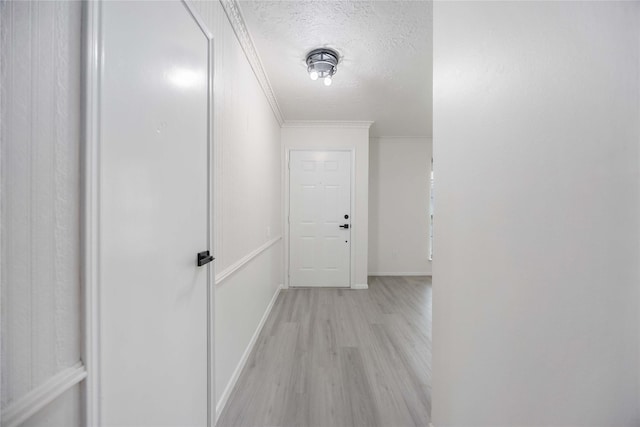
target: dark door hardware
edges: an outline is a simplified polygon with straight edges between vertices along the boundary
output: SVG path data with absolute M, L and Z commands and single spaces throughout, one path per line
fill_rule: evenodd
M 197 254 L 197 264 L 198 266 L 202 266 L 214 260 L 215 259 L 214 257 L 210 255 L 210 251 L 204 251 Z
M 344 219 L 348 219 L 349 217 L 348 213 L 347 215 L 346 213 L 344 216 Z
M 343 225 L 338 226 L 341 228 L 348 229 L 349 229 L 349 224 L 345 224 Z

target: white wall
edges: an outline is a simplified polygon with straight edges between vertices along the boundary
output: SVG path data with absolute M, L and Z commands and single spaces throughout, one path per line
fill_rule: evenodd
M 640 100 L 640 2 L 435 2 L 434 11 L 434 152 L 437 181 L 434 281 L 433 425 L 437 426 L 605 426 L 639 426 L 639 276 L 638 272 Z
M 429 203 L 432 142 L 431 138 L 402 138 L 385 137 L 370 139 L 369 158 L 369 275 L 431 275 L 431 262 L 429 258 Z
M 265 312 L 282 282 L 282 219 L 280 125 L 276 119 L 222 7 L 219 1 L 191 1 L 214 35 L 214 155 L 215 159 L 214 208 L 215 237 L 214 250 L 216 269 L 215 336 L 215 384 L 218 407 L 225 401 L 238 374 L 237 368 Z
M 77 2 L 0 2 L 0 94 L 1 222 L 2 244 L 1 254 L 2 374 L 1 401 L 3 426 L 14 425 L 22 420 L 29 426 L 73 426 L 82 424 L 80 384 L 59 385 L 60 375 L 75 365 L 74 372 L 82 374 L 80 309 L 80 168 L 79 158 L 80 142 L 81 3 Z M 47 391 L 48 386 L 62 394 L 58 397 Z
M 353 231 L 352 248 L 355 252 L 355 264 L 352 268 L 352 287 L 363 287 L 367 286 L 368 260 L 368 218 L 369 214 L 368 203 L 369 169 L 369 122 L 286 122 L 283 126 L 281 133 L 283 152 L 283 157 L 288 160 L 287 154 L 290 149 L 315 149 L 320 150 L 343 149 L 355 149 L 355 212 L 352 212 L 352 227 Z M 288 204 L 288 182 L 285 176 L 284 186 L 285 208 Z M 286 258 L 284 263 L 288 265 Z

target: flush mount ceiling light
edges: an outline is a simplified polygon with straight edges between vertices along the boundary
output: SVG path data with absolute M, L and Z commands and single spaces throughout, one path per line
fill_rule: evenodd
M 319 78 L 323 78 L 326 86 L 332 85 L 332 77 L 337 71 L 338 57 L 339 59 L 338 53 L 333 50 L 325 48 L 319 48 L 321 49 L 316 49 L 308 53 L 306 61 L 307 66 L 307 70 L 311 79 L 316 80 Z

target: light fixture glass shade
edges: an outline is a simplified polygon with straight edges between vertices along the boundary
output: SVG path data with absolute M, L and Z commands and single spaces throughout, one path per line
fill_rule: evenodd
M 328 48 L 322 48 L 311 51 L 307 56 L 306 62 L 307 66 L 307 72 L 312 80 L 323 79 L 325 85 L 328 86 L 332 84 L 332 77 L 337 71 L 337 67 L 339 60 L 338 53 Z

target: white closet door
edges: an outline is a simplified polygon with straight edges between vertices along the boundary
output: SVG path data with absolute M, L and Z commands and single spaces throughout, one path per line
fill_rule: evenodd
M 196 253 L 208 249 L 208 96 L 209 40 L 181 1 L 135 2 L 105 1 L 102 5 L 102 76 L 100 92 L 101 130 L 101 256 L 102 369 L 101 382 L 102 416 L 105 426 L 205 426 L 207 422 L 207 354 L 208 266 L 196 266 Z

